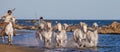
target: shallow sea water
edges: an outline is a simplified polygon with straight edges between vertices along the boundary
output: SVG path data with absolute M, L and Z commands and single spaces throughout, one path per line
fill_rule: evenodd
M 39 48 L 43 50 L 43 52 L 119 52 L 120 48 L 120 35 L 118 34 L 99 34 L 99 39 L 97 48 L 91 48 L 79 49 L 77 48 L 75 43 L 74 42 L 72 38 L 73 38 L 73 34 L 71 32 L 67 32 L 68 43 L 66 44 L 64 48 L 55 48 L 55 44 L 54 41 L 53 41 L 51 47 L 53 48 L 45 48 L 42 41 L 37 40 L 35 36 L 35 31 L 33 30 L 18 30 L 19 33 L 17 33 L 17 36 L 13 37 L 13 45 L 22 46 L 33 48 Z M 4 38 L 6 38 L 5 41 L 6 39 L 5 43 L 7 43 L 7 37 Z M 1 40 L 0 38 L 0 42 L 3 42 Z M 55 39 L 51 39 L 53 40 Z

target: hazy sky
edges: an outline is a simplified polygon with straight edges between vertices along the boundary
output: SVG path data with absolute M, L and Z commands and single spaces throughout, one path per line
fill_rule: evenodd
M 6 13 L 8 9 L 11 9 L 16 8 L 16 9 L 13 13 L 14 16 L 18 19 L 36 19 L 35 17 L 37 17 L 37 20 L 40 16 L 42 16 L 46 19 L 120 19 L 120 0 L 0 0 L 0 16 L 2 16 L 2 14 Z

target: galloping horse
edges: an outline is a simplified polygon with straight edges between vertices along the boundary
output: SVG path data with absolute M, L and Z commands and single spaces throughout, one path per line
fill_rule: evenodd
M 40 39 L 44 41 L 44 45 L 47 46 L 51 44 L 52 32 L 52 26 L 50 22 L 45 23 L 47 24 L 42 24 L 40 25 L 41 29 L 39 30 L 37 30 L 36 34 L 36 38 Z
M 96 47 L 98 42 L 98 34 L 97 30 L 98 28 L 98 24 L 97 23 L 93 23 L 93 30 L 89 30 L 87 33 L 86 39 L 87 38 L 89 40 L 89 44 L 86 44 L 87 47 Z
M 87 24 L 86 24 L 82 22 L 80 22 L 80 28 L 79 28 L 75 30 L 74 31 L 73 35 L 74 41 L 79 45 L 76 47 L 81 48 L 79 47 L 84 47 L 84 43 L 86 38 L 87 28 Z
M 56 46 L 59 47 L 63 47 L 63 44 L 66 43 L 67 43 L 67 39 L 66 30 L 64 29 L 68 28 L 64 25 L 63 27 L 60 22 L 59 24 L 58 22 L 57 27 L 57 32 L 54 32 L 55 42 L 56 40 Z M 62 30 L 62 28 L 63 28 L 63 29 Z

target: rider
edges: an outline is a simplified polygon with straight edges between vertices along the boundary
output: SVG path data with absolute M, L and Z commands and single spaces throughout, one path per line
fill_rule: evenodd
M 42 24 L 46 25 L 46 21 L 44 21 L 43 17 L 40 17 L 38 24 L 40 25 L 38 25 L 40 28 L 41 23 Z
M 12 10 L 8 10 L 7 14 L 5 14 L 0 18 L 4 19 L 4 21 L 2 27 L 2 31 L 0 33 L 2 34 L 6 33 L 4 32 L 6 27 L 9 23 L 9 21 L 10 23 L 13 18 L 15 19 L 14 15 L 13 17 L 12 14 Z M 13 26 L 14 29 L 15 24 L 16 23 L 12 22 Z M 15 37 L 15 32 L 13 33 L 14 35 Z
M 46 23 L 43 18 L 44 17 L 40 17 L 39 26 L 41 23 L 46 24 Z

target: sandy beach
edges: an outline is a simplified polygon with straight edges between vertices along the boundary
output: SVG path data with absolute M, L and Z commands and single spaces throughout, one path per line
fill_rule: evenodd
M 10 45 L 0 44 L 0 52 L 41 52 L 41 50 L 37 48 L 31 48 L 18 46 Z

